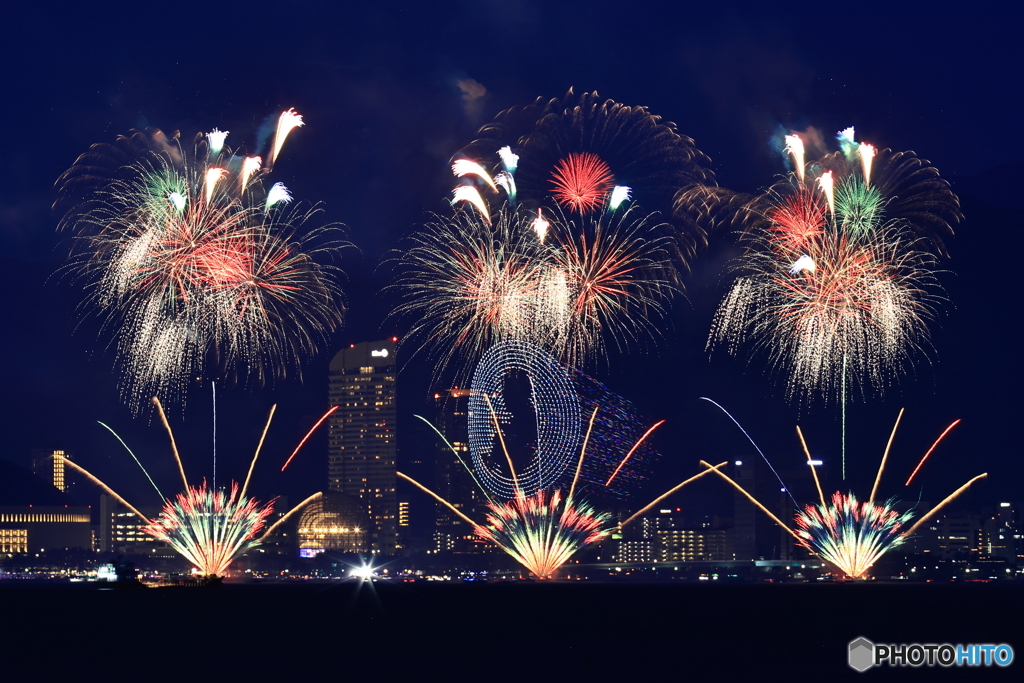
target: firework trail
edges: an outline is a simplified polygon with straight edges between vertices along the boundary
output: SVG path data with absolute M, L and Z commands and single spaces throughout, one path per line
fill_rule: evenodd
M 543 220 L 544 240 L 539 239 L 538 217 L 524 211 L 501 209 L 490 223 L 472 211 L 459 211 L 451 218 L 440 217 L 410 238 L 410 245 L 394 261 L 399 271 L 397 283 L 391 287 L 402 297 L 391 315 L 413 319 L 405 343 L 416 343 L 439 358 L 438 371 L 453 365 L 456 356 L 470 364 L 492 345 L 507 340 L 520 340 L 542 347 L 560 360 L 577 367 L 602 356 L 608 341 L 619 348 L 658 334 L 657 322 L 674 292 L 673 274 L 665 239 L 645 237 L 647 221 L 628 211 L 609 217 L 581 219 L 581 226 L 557 213 Z
M 836 491 L 828 502 L 824 496 L 808 449 L 801 430 L 797 426 L 797 433 L 811 469 L 819 495 L 820 504 L 808 504 L 795 515 L 796 530 L 790 528 L 729 476 L 701 460 L 707 473 L 713 470 L 734 487 L 796 539 L 797 543 L 827 562 L 833 564 L 849 578 L 863 578 L 874 563 L 886 552 L 904 543 L 923 522 L 931 518 L 974 483 L 988 474 L 982 474 L 974 477 L 922 516 L 908 529 L 907 524 L 916 516 L 913 509 L 902 512 L 897 511 L 895 498 L 879 504 L 875 500 L 881 479 L 903 412 L 901 409 L 888 441 L 875 479 L 870 498 L 864 502 L 859 502 L 853 493 L 845 494 Z M 946 429 L 924 455 L 914 470 L 914 475 L 945 436 L 960 421 L 957 420 Z
M 530 470 L 544 469 L 546 463 L 541 460 L 523 470 L 528 479 L 524 484 L 518 475 L 502 433 L 498 409 L 488 399 L 487 406 L 493 426 L 493 433 L 497 436 L 507 463 L 510 477 L 497 477 L 477 461 L 477 452 L 472 467 L 434 426 L 435 430 L 467 469 L 488 500 L 486 522 L 480 525 L 451 503 L 406 475 L 398 473 L 399 477 L 411 483 L 436 499 L 474 527 L 474 532 L 478 537 L 494 543 L 524 566 L 539 579 L 552 579 L 559 568 L 578 550 L 604 538 L 615 528 L 611 515 L 595 511 L 590 505 L 577 499 L 577 490 L 589 442 L 600 407 L 595 407 L 590 417 L 567 496 L 563 497 L 562 488 L 555 488 L 558 479 L 548 480 L 546 487 L 530 483 Z M 638 448 L 652 430 L 648 431 L 630 450 L 630 454 Z M 561 467 L 565 460 L 556 458 L 556 467 Z M 541 421 L 540 409 L 534 407 Z M 499 487 L 493 489 L 496 479 Z
M 124 399 L 137 413 L 150 395 L 179 400 L 188 377 L 203 374 L 208 362 L 255 383 L 283 376 L 304 357 L 313 354 L 323 338 L 341 324 L 343 308 L 333 265 L 321 265 L 317 259 L 334 259 L 342 245 L 331 226 L 298 232 L 319 210 L 285 209 L 292 196 L 280 182 L 263 195 L 258 157 L 239 157 L 223 145 L 223 132 L 199 137 L 191 155 L 158 134 L 128 138 L 135 146 L 148 140 L 151 148 L 139 150 L 134 159 L 103 178 L 88 169 L 102 167 L 95 152 L 84 156 L 58 181 L 63 195 L 85 194 L 86 199 L 68 211 L 66 223 L 78 229 L 77 248 L 69 268 L 84 284 L 87 293 L 83 308 L 98 312 L 114 337 Z M 110 165 L 125 160 L 126 150 L 117 155 L 108 154 Z
M 141 462 L 116 432 L 105 424 L 99 423 L 113 434 L 132 456 L 165 503 L 157 518 L 149 519 L 103 482 L 78 464 L 59 456 L 63 463 L 79 471 L 124 505 L 147 524 L 142 530 L 157 540 L 167 543 L 192 564 L 199 575 L 212 578 L 221 576 L 238 556 L 257 545 L 293 514 L 320 496 L 316 494 L 297 505 L 261 535 L 274 508 L 274 501 L 262 504 L 246 495 L 252 474 L 276 410 L 276 404 L 271 408 L 243 485 L 232 482 L 229 490 L 209 488 L 205 479 L 199 487 L 188 484 L 173 433 L 159 400 L 154 398 L 157 410 L 170 439 L 172 450 L 186 489 L 172 499 L 164 497 Z M 310 437 L 308 433 L 298 448 Z
M 848 383 L 853 383 L 864 396 L 871 391 L 881 393 L 893 377 L 905 373 L 916 353 L 928 346 L 928 328 L 940 297 L 934 272 L 935 260 L 899 220 L 886 220 L 887 205 L 878 187 L 867 185 L 861 175 L 842 177 L 833 184 L 831 171 L 817 179 L 818 190 L 810 180 L 773 189 L 763 207 L 765 221 L 748 239 L 749 249 L 736 265 L 740 273 L 716 313 L 707 347 L 723 347 L 734 356 L 744 349 L 766 352 L 775 371 L 785 378 L 787 398 L 806 403 L 817 397 L 846 404 Z

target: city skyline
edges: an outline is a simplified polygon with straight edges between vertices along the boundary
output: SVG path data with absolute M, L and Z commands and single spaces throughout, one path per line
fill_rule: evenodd
M 850 123 L 878 146 L 915 150 L 952 180 L 965 216 L 939 276 L 949 298 L 928 352 L 888 395 L 850 405 L 851 488 L 869 484 L 876 454 L 899 407 L 909 411 L 893 451 L 901 464 L 915 460 L 932 433 L 959 416 L 964 421 L 921 475 L 925 498 L 961 483 L 976 452 L 991 460 L 992 478 L 964 502 L 1020 498 L 1022 466 L 1013 456 L 1012 404 L 1004 393 L 1019 377 L 1019 363 L 999 357 L 1010 336 L 1011 261 L 992 262 L 993 245 L 1020 221 L 1009 192 L 1016 181 L 1019 142 L 960 144 L 977 112 L 959 101 L 984 102 L 977 90 L 1001 81 L 990 65 L 1006 63 L 1000 41 L 980 41 L 981 27 L 997 30 L 990 14 L 964 17 L 967 27 L 939 16 L 926 21 L 910 9 L 888 10 L 893 31 L 866 31 L 859 55 L 821 55 L 806 33 L 836 31 L 846 17 L 832 8 L 793 24 L 766 8 L 721 12 L 704 8 L 676 32 L 655 27 L 643 11 L 627 19 L 631 26 L 659 34 L 655 75 L 638 56 L 633 36 L 620 35 L 564 10 L 518 16 L 483 13 L 458 20 L 513 38 L 525 26 L 551 38 L 577 20 L 593 27 L 601 41 L 562 38 L 576 50 L 554 50 L 555 40 L 519 63 L 499 66 L 467 58 L 458 41 L 434 41 L 441 36 L 462 36 L 457 20 L 422 20 L 436 31 L 420 31 L 407 16 L 389 31 L 363 38 L 354 54 L 316 46 L 272 66 L 272 74 L 300 72 L 297 82 L 270 86 L 247 72 L 210 81 L 198 51 L 174 55 L 185 81 L 160 67 L 130 66 L 117 46 L 89 46 L 81 60 L 61 57 L 78 25 L 43 21 L 32 9 L 21 9 L 35 42 L 7 55 L 12 64 L 49 49 L 34 72 L 20 72 L 12 87 L 26 102 L 41 84 L 39 123 L 52 137 L 10 141 L 12 163 L 5 166 L 3 263 L 5 320 L 24 321 L 7 340 L 3 406 L 6 458 L 27 465 L 31 449 L 42 446 L 68 449 L 127 495 L 153 496 L 126 453 L 96 422 L 108 422 L 138 449 L 161 483 L 175 480 L 166 442 L 151 415 L 135 420 L 120 400 L 110 352 L 95 321 L 81 315 L 74 285 L 58 277 L 70 235 L 55 233 L 51 184 L 87 147 L 148 124 L 189 136 L 217 127 L 232 131 L 229 141 L 253 139 L 264 119 L 295 105 L 306 117 L 274 171 L 306 202 L 324 201 L 325 222 L 340 221 L 363 252 L 340 264 L 347 273 L 348 322 L 322 351 L 277 383 L 248 388 L 213 374 L 190 385 L 185 409 L 169 411 L 192 471 L 212 478 L 213 420 L 211 381 L 218 382 L 218 472 L 237 472 L 259 438 L 260 423 L 272 403 L 280 405 L 263 457 L 282 459 L 322 412 L 330 358 L 349 344 L 404 333 L 404 322 L 387 320 L 388 255 L 434 211 L 445 212 L 452 181 L 448 158 L 471 141 L 477 128 L 503 109 L 544 97 L 561 97 L 569 86 L 650 110 L 672 122 L 710 157 L 720 185 L 750 192 L 769 185 L 787 167 L 776 144 L 782 132 L 816 130 L 826 139 Z M 778 381 L 739 360 L 707 355 L 704 346 L 713 313 L 726 289 L 729 258 L 736 255 L 732 234 L 721 233 L 692 261 L 685 298 L 676 297 L 661 339 L 587 368 L 652 421 L 668 420 L 651 439 L 661 456 L 639 501 L 690 472 L 702 456 L 750 457 L 750 448 L 731 426 L 698 401 L 701 395 L 715 398 L 731 409 L 779 468 L 800 467 L 802 456 L 792 428 L 801 423 L 817 455 L 832 465 L 839 456 L 839 416 L 825 405 L 804 409 L 784 403 Z M 327 435 L 321 432 L 287 473 L 257 467 L 252 487 L 263 500 L 283 492 L 296 500 L 321 487 Z M 413 354 L 396 379 L 402 385 L 399 424 L 430 407 L 434 391 L 451 388 L 433 381 L 433 364 Z M 709 484 L 680 495 L 711 509 L 728 490 Z M 935 108 L 932 92 L 954 77 L 967 94 Z M 402 429 L 398 452 L 420 461 L 418 432 Z M 376 46 L 426 59 L 373 63 Z M 931 55 L 929 65 L 913 79 L 899 67 L 915 61 L 919 49 Z M 891 38 L 900 28 L 923 38 L 929 49 Z M 67 64 L 91 94 L 59 75 Z M 996 121 L 1012 108 L 992 105 L 986 113 Z M 950 35 L 970 41 L 975 51 L 951 45 Z M 180 95 L 184 81 L 197 83 L 196 95 Z M 83 26 L 99 26 L 91 14 L 82 15 Z M 114 19 L 121 27 L 132 25 L 127 15 Z M 376 16 L 363 9 L 356 22 Z M 997 356 L 982 365 L 979 353 Z

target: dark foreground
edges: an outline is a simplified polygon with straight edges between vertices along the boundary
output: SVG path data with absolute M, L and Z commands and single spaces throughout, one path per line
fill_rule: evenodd
M 0 584 L 0 646 L 5 654 L 39 664 L 41 680 L 64 674 L 72 680 L 151 680 L 226 677 L 232 680 L 283 681 L 361 676 L 361 680 L 426 680 L 431 673 L 449 680 L 734 680 L 737 674 L 768 675 L 780 671 L 788 680 L 833 679 L 968 680 L 1019 679 L 1024 662 L 1024 584 L 972 584 L 614 585 L 590 583 L 420 584 L 346 583 L 229 585 L 215 590 L 173 589 L 101 590 L 85 585 Z M 876 643 L 1006 643 L 1014 647 L 1017 659 L 1009 668 L 872 668 L 860 674 L 847 667 L 847 644 L 861 635 Z

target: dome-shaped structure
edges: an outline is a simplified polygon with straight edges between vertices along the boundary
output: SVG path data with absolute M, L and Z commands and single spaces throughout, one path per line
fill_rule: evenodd
M 345 552 L 363 552 L 368 550 L 369 522 L 365 508 L 358 499 L 340 492 L 324 492 L 322 497 L 308 505 L 302 513 L 298 526 L 297 537 L 301 556 L 311 557 L 326 550 Z

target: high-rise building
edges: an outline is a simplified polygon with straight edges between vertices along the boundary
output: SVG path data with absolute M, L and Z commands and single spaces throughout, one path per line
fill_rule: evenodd
M 69 493 L 70 489 L 70 482 L 66 473 L 67 468 L 60 458 L 62 457 L 68 460 L 72 459 L 71 453 L 62 450 L 40 449 L 32 449 L 32 472 L 46 481 L 62 492 Z
M 486 498 L 460 459 L 470 465 L 470 455 L 468 441 L 468 410 L 470 390 L 457 388 L 435 393 L 435 424 L 447 440 L 447 444 L 438 437 L 436 441 L 435 487 L 438 494 L 472 519 L 483 521 L 486 515 Z M 436 503 L 434 545 L 436 551 L 451 551 L 459 553 L 474 553 L 482 551 L 485 545 L 474 533 L 472 527 L 445 505 Z
M 397 338 L 388 340 L 355 344 L 337 353 L 330 363 L 329 376 L 329 402 L 339 408 L 329 418 L 328 465 L 328 489 L 355 497 L 365 507 L 369 525 L 365 546 L 359 550 L 392 555 L 396 549 L 397 525 L 396 478 L 396 375 L 395 354 Z

